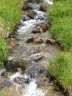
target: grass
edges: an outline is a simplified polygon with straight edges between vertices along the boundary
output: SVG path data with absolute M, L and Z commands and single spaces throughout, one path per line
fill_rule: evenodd
M 55 0 L 54 3 L 54 5 L 49 8 L 48 11 L 49 19 L 52 23 L 52 27 L 50 28 L 50 32 L 51 32 L 53 36 L 56 40 L 57 41 L 64 47 L 64 52 L 62 52 L 56 56 L 56 57 L 51 60 L 49 66 L 48 70 L 51 75 L 55 77 L 58 82 L 66 89 L 67 89 L 71 86 L 72 88 L 72 0 Z
M 52 74 L 55 78 L 56 76 L 57 81 L 60 82 L 61 86 L 62 84 L 65 89 L 72 85 L 72 51 L 69 52 L 65 52 L 67 53 L 62 52 L 61 54 L 57 55 L 57 57 L 56 57 L 51 61 L 50 62 L 49 70 L 50 74 Z
M 4 39 L 0 36 L 0 67 L 3 67 L 3 62 L 7 59 L 7 55 L 8 51 L 7 44 Z
M 7 96 L 5 94 L 1 93 L 0 92 L 0 96 Z
M 0 66 L 4 66 L 3 65 L 4 60 L 7 58 L 7 46 L 6 42 L 4 38 L 6 34 L 13 31 L 14 27 L 19 21 L 21 16 L 21 11 L 22 13 L 20 6 L 23 1 L 24 3 L 24 0 L 11 0 L 13 1 L 9 0 L 0 0 Z
M 20 7 L 21 1 L 25 1 L 23 0 L 11 0 L 13 1 L 9 0 L 0 0 L 0 16 L 4 21 L 6 25 L 7 30 L 10 31 L 12 30 L 14 26 L 20 19 L 21 14 L 21 10 Z
M 65 50 L 69 50 L 72 46 L 72 41 L 71 43 L 72 37 L 72 26 L 71 28 L 72 24 L 72 1 L 70 0 L 56 0 L 54 4 L 48 11 L 50 17 L 48 18 L 52 21 L 52 25 L 53 25 L 50 31 L 51 31 L 51 32 L 54 36 L 54 38 L 62 44 L 63 47 L 64 45 Z

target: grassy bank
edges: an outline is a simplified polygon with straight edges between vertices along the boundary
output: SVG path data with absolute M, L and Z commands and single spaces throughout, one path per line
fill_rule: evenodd
M 9 32 L 12 32 L 15 25 L 15 24 L 19 22 L 21 15 L 21 8 L 20 7 L 21 3 L 25 0 L 11 0 L 13 1 L 9 0 L 0 0 L 0 66 L 4 64 L 3 63 L 7 56 L 7 45 L 4 38 Z
M 60 52 L 62 53 L 60 54 L 51 61 L 50 64 L 49 69 L 48 69 L 51 75 L 56 77 L 57 79 L 64 88 L 67 89 L 72 86 L 72 63 L 71 65 L 72 61 L 72 0 L 54 0 L 54 5 L 49 8 L 48 11 L 49 19 L 52 23 L 52 28 L 50 29 L 50 33 L 51 32 L 53 36 L 56 40 L 57 41 L 64 47 L 64 52 Z

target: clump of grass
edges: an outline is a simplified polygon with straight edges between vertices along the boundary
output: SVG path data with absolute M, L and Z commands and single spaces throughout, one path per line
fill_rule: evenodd
M 21 1 L 25 1 L 23 0 L 11 0 L 13 1 L 9 0 L 0 0 L 0 15 L 4 20 L 6 24 L 6 27 L 8 31 L 12 31 L 14 27 L 14 25 L 18 22 L 19 22 L 21 14 L 21 10 L 20 7 Z
M 24 2 L 24 0 L 0 0 L 0 67 L 3 67 L 3 63 L 7 58 L 7 54 L 8 50 L 6 42 L 4 39 L 5 35 L 7 35 L 7 33 L 12 32 L 14 27 L 16 24 L 17 23 L 19 22 L 21 15 L 21 10 L 20 6 L 21 2 Z
M 50 60 L 50 65 L 48 69 L 51 75 L 52 74 L 55 78 L 56 76 L 56 78 L 65 89 L 72 85 L 72 51 L 68 52 L 65 53 L 63 52 L 60 54 L 56 56 L 58 57 L 55 57 L 51 62 Z
M 7 45 L 4 39 L 0 36 L 0 67 L 3 67 L 3 64 L 6 59 L 7 59 L 7 55 L 8 51 Z
M 72 26 L 71 28 L 72 24 L 72 1 L 70 0 L 55 0 L 55 2 L 53 6 L 54 7 L 49 8 L 48 12 L 49 14 L 49 18 L 52 22 L 52 27 L 50 31 L 53 35 L 57 41 L 58 41 L 63 45 L 66 50 L 69 50 L 72 46 L 72 41 L 71 43 L 72 37 Z
M 56 78 L 56 82 L 57 81 L 66 89 L 67 89 L 71 86 L 72 88 L 72 0 L 55 0 L 54 5 L 48 9 L 49 19 L 52 23 L 52 27 L 51 27 L 50 31 L 54 37 L 64 48 L 64 52 L 62 52 L 59 54 L 54 58 L 50 62 L 48 70 L 50 74 Z

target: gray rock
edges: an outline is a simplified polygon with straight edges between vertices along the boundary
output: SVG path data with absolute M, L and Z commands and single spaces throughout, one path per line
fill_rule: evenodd
M 33 61 L 37 61 L 43 58 L 43 53 L 37 53 L 30 56 L 30 57 Z
M 0 72 L 0 76 L 4 75 L 6 71 L 6 69 L 1 69 Z

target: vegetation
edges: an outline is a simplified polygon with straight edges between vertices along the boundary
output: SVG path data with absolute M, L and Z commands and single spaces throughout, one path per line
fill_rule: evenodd
M 48 11 L 50 18 L 48 18 L 52 21 L 52 25 L 51 32 L 54 36 L 54 38 L 62 44 L 62 47 L 63 45 L 65 49 L 68 50 L 72 47 L 72 41 L 71 43 L 72 39 L 72 0 L 55 0 L 55 3 L 54 4 Z
M 0 0 L 0 15 L 1 17 L 4 21 L 5 22 L 7 31 L 11 31 L 16 23 L 20 20 L 21 13 L 20 9 L 21 11 L 20 6 L 21 1 L 25 1 L 23 0 L 11 0 L 13 1 L 9 0 Z
M 7 96 L 4 94 L 0 93 L 0 96 Z
M 58 57 L 52 58 L 54 59 L 50 61 L 49 69 L 48 69 L 51 75 L 55 77 L 56 77 L 57 81 L 61 83 L 60 84 L 65 88 L 69 88 L 68 87 L 72 86 L 72 0 L 55 0 L 54 5 L 49 8 L 48 10 L 49 18 L 52 23 L 52 29 L 51 27 L 50 31 L 56 40 L 56 41 L 60 42 L 60 43 L 64 48 L 64 52 L 61 52 L 61 53 L 56 56 Z
M 18 23 L 20 19 L 21 13 L 20 5 L 22 1 L 25 1 L 23 0 L 11 0 L 13 1 L 9 0 L 0 0 L 0 66 L 4 66 L 3 65 L 4 60 L 7 58 L 7 49 L 8 51 L 7 45 L 4 38 L 5 36 L 8 32 L 12 32 L 14 27 L 16 23 Z
M 7 45 L 5 41 L 1 36 L 0 38 L 0 66 L 3 67 L 3 62 L 7 59 L 7 55 L 8 51 Z
M 51 61 L 50 60 L 49 72 L 56 78 L 59 83 L 60 81 L 61 86 L 62 84 L 64 88 L 67 88 L 72 85 L 72 51 L 68 52 L 65 53 L 63 52 L 56 57 Z M 70 53 L 71 53 L 71 54 L 70 55 Z

